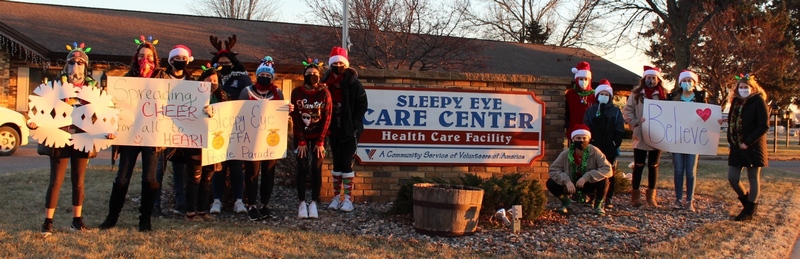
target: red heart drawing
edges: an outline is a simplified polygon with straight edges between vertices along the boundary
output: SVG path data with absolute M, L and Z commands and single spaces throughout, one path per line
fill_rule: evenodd
M 706 108 L 704 109 L 697 109 L 696 112 L 703 120 L 704 122 L 708 120 L 708 119 L 712 113 L 710 108 Z

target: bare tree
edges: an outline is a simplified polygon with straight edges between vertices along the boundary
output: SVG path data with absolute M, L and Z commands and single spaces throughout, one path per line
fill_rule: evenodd
M 606 37 L 606 30 L 599 24 L 601 15 L 598 12 L 599 0 L 583 0 L 575 2 L 577 4 L 572 11 L 566 11 L 566 15 L 560 16 L 561 20 L 558 24 L 565 24 L 562 28 L 557 28 L 558 38 L 552 44 L 565 47 L 578 47 L 586 44 L 599 47 L 607 47 L 605 43 L 602 39 Z
M 275 1 L 269 0 L 200 0 L 198 1 L 191 1 L 186 5 L 189 10 L 198 15 L 250 20 L 273 20 L 276 16 L 278 7 Z
M 487 0 L 484 6 L 478 6 L 486 10 L 485 12 L 471 11 L 468 17 L 472 24 L 482 29 L 483 37 L 489 39 L 518 42 L 523 43 L 530 38 L 530 32 L 529 28 L 534 20 L 537 25 L 544 27 L 545 33 L 549 34 L 556 27 L 555 14 L 562 0 Z
M 480 52 L 482 45 L 476 41 L 460 37 L 460 25 L 469 2 L 465 0 L 460 0 L 451 6 L 433 7 L 430 0 L 349 0 L 349 21 L 351 48 L 351 63 L 382 69 L 435 70 L 458 70 L 462 68 L 481 66 Z M 317 20 L 306 21 L 331 26 L 329 31 L 311 36 L 326 39 L 334 36 L 341 40 L 339 32 L 342 24 L 342 0 L 306 0 Z M 295 53 L 306 53 L 314 51 L 296 49 L 310 47 L 303 44 L 294 44 Z M 293 41 L 313 41 L 313 39 L 303 39 L 304 35 L 298 35 Z M 327 40 L 332 45 L 339 45 L 334 42 Z

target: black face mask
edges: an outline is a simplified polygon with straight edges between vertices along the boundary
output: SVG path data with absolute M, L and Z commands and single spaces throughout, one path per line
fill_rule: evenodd
M 257 83 L 262 86 L 270 86 L 272 81 L 272 78 L 264 77 L 257 77 Z
M 580 141 L 582 142 L 574 141 L 572 144 L 575 149 L 579 150 L 583 150 L 587 148 L 589 144 L 589 143 L 588 139 L 587 141 Z
M 646 86 L 651 88 L 655 86 L 655 81 L 653 80 L 645 80 L 645 84 Z
M 177 70 L 181 70 L 185 69 L 186 66 L 188 62 L 186 61 L 173 61 L 172 64 L 173 68 L 175 68 Z
M 343 75 L 345 73 L 346 67 L 344 66 L 332 66 L 331 68 L 336 75 Z
M 231 65 L 225 65 L 227 66 L 222 66 L 220 72 L 221 74 L 226 75 L 230 74 L 232 72 L 233 66 Z
M 305 84 L 313 86 L 319 83 L 320 78 L 319 75 L 304 75 L 304 78 Z
M 217 91 L 215 90 L 219 89 L 219 84 L 211 84 L 211 90 L 213 91 Z

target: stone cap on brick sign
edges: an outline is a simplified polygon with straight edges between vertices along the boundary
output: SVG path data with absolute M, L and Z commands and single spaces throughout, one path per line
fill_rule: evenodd
M 357 69 L 360 78 L 373 78 L 392 79 L 396 78 L 409 79 L 439 80 L 468 81 L 492 82 L 503 83 L 531 83 L 550 84 L 569 85 L 573 79 L 566 77 L 561 77 L 539 76 L 515 74 L 501 74 L 479 73 L 447 72 L 430 71 L 400 70 L 370 69 Z

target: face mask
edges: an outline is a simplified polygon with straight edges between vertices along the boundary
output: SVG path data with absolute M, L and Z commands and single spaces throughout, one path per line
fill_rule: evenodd
M 143 59 L 139 59 L 138 64 L 139 62 L 139 73 L 141 77 L 148 78 L 152 75 L 155 66 L 154 63 L 147 58 L 141 58 Z
M 213 91 L 217 91 L 215 90 L 219 89 L 219 84 L 211 84 L 211 90 Z
M 583 150 L 587 148 L 589 144 L 589 143 L 588 139 L 587 141 L 583 141 L 577 142 L 579 141 L 574 141 L 572 144 L 575 149 L 579 150 Z
M 650 79 L 646 80 L 645 79 L 645 84 L 646 86 L 651 88 L 655 86 L 655 84 L 654 80 Z
M 332 66 L 331 68 L 336 75 L 343 75 L 346 69 L 346 67 L 342 66 Z
M 68 65 L 68 72 L 67 70 L 69 82 L 76 85 L 81 84 L 84 82 L 85 65 L 80 65 L 76 63 L 72 65 Z
M 313 86 L 319 83 L 320 77 L 317 75 L 304 75 L 304 78 L 305 84 Z
M 597 98 L 599 102 L 603 104 L 607 104 L 610 98 L 608 97 L 610 96 L 601 95 L 600 94 Z
M 588 87 L 588 81 L 585 81 L 581 80 L 583 81 L 578 81 L 578 83 L 579 87 L 583 90 L 586 90 Z
M 261 86 L 265 88 L 271 85 L 272 79 L 273 78 L 263 77 L 257 77 L 257 83 Z M 262 90 L 264 89 L 259 89 Z
M 226 65 L 221 67 L 220 73 L 226 75 L 230 74 L 232 72 L 233 66 L 231 65 Z
M 186 61 L 173 61 L 172 66 L 177 70 L 181 70 L 185 69 L 186 66 L 188 62 Z
M 747 98 L 751 93 L 751 92 L 749 88 L 745 89 L 738 89 L 739 93 L 742 98 Z
M 684 92 L 685 91 L 690 91 L 692 87 L 692 86 L 690 82 L 681 82 L 680 84 Z

